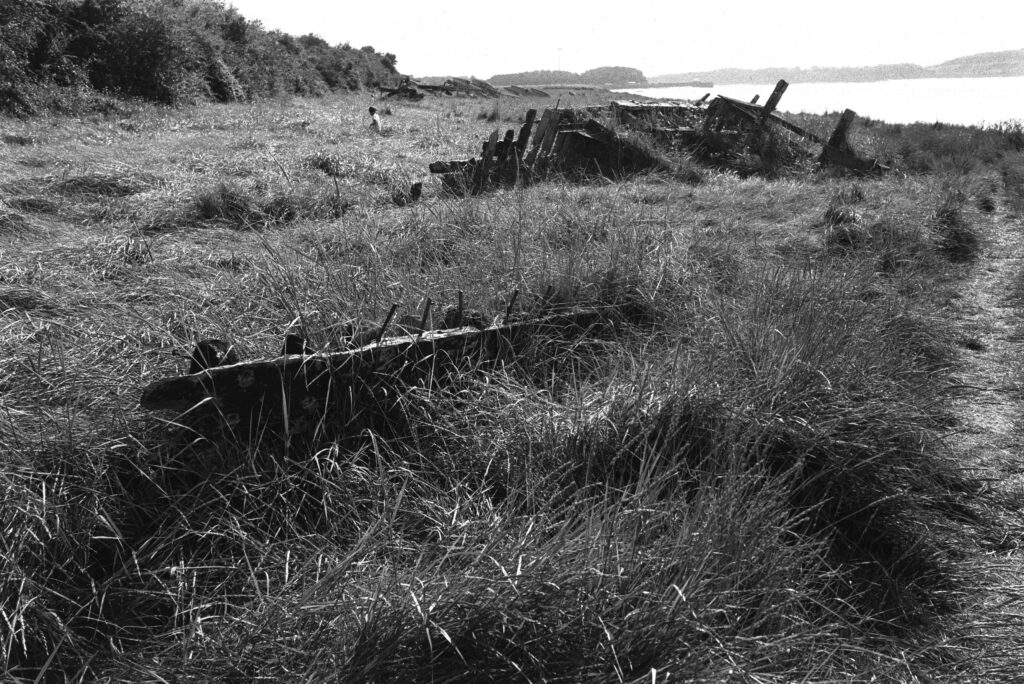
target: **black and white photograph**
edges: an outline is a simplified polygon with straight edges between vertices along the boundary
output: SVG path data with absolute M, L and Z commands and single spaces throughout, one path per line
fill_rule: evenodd
M 0 682 L 7 684 L 403 683 L 814 684 L 1024 683 L 1024 7 L 1020 0 L 961 2 L 526 3 L 281 0 L 0 0 Z

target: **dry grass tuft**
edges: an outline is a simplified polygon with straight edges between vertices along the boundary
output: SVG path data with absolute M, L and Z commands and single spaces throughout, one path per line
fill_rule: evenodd
M 977 231 L 971 224 L 965 215 L 966 194 L 960 190 L 953 188 L 945 191 L 932 219 L 932 226 L 938 237 L 938 248 L 953 263 L 964 263 L 978 258 L 982 248 L 982 241 Z
M 24 311 L 32 311 L 51 312 L 58 308 L 52 299 L 39 290 L 21 287 L 0 286 L 0 308 Z
M 339 155 L 324 151 L 318 151 L 318 152 L 306 158 L 306 162 L 310 167 L 321 171 L 331 177 L 344 177 L 352 173 Z
M 87 195 L 106 197 L 123 197 L 148 191 L 160 183 L 159 179 L 154 176 L 146 174 L 121 175 L 115 174 L 89 174 L 66 178 L 54 183 L 53 190 L 59 194 L 70 195 Z
M 31 230 L 31 225 L 25 217 L 18 213 L 7 211 L 0 205 L 0 235 L 8 235 Z
M 96 173 L 62 178 L 47 176 L 21 179 L 3 184 L 3 190 L 19 195 L 51 193 L 68 196 L 123 197 L 148 191 L 159 184 L 159 179 L 149 174 L 107 174 Z
M 21 211 L 46 214 L 54 214 L 60 211 L 60 204 L 46 197 L 36 196 L 15 196 L 7 199 L 6 204 Z
M 19 146 L 31 146 L 40 144 L 44 141 L 37 136 L 16 134 L 5 134 L 0 138 L 6 145 Z
M 229 183 L 221 183 L 213 189 L 200 193 L 194 203 L 197 218 L 201 221 L 213 222 L 241 229 L 261 228 L 292 223 L 303 219 L 320 218 L 339 218 L 353 206 L 338 194 L 315 194 L 307 192 L 290 192 L 271 195 L 262 195 Z

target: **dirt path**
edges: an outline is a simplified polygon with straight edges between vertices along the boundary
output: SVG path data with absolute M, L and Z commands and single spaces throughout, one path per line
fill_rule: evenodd
M 1024 424 L 1024 386 L 1021 381 L 1024 364 L 1024 311 L 1021 306 L 1018 281 L 1024 278 L 1024 223 L 1018 217 L 1001 210 L 986 217 L 988 225 L 982 227 L 986 242 L 982 255 L 974 267 L 972 276 L 964 283 L 961 298 L 950 308 L 961 331 L 962 368 L 956 375 L 960 388 L 953 405 L 963 427 L 953 442 L 965 458 L 985 471 L 991 471 L 992 485 L 1006 491 L 1024 491 Z
M 999 521 L 995 538 L 982 542 L 978 592 L 981 601 L 969 618 L 980 647 L 972 656 L 981 659 L 980 672 L 994 673 L 993 681 L 1024 681 L 1024 514 L 1024 362 L 1024 217 L 1005 206 L 985 215 L 979 228 L 986 241 L 983 253 L 972 268 L 972 275 L 963 283 L 962 297 L 949 307 L 962 343 L 961 366 L 955 377 L 953 408 L 960 422 L 950 442 L 962 463 L 986 480 L 989 493 L 1002 504 L 994 514 Z M 1018 672 L 1007 680 L 1007 673 Z

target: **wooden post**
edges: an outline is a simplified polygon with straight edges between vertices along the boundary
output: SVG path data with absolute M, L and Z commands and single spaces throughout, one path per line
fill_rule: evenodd
M 510 317 L 512 313 L 513 308 L 519 295 L 519 291 L 517 288 L 513 293 L 513 294 L 507 306 L 504 319 L 503 320 L 503 324 L 507 325 Z
M 521 128 L 516 143 L 519 158 L 523 157 L 537 113 L 536 109 L 531 109 L 527 112 L 525 122 Z
M 527 166 L 532 166 L 537 157 L 541 143 L 556 114 L 552 109 L 546 109 L 537 128 L 533 137 L 533 144 L 525 162 Z
M 539 154 L 542 157 L 546 156 L 550 151 L 557 135 L 561 124 L 562 112 L 555 109 L 552 119 L 546 131 L 540 147 Z
M 429 318 L 432 301 L 430 297 L 427 296 L 419 326 L 420 332 L 420 336 L 422 336 L 423 331 L 427 330 L 428 318 Z
M 490 136 L 484 148 L 484 161 L 488 163 L 492 161 L 496 152 L 499 135 L 498 129 L 495 129 Z
M 782 96 L 788 87 L 788 83 L 784 80 L 779 80 L 774 90 L 764 106 L 761 116 L 761 123 L 763 123 L 767 118 L 776 108 Z
M 393 303 L 384 321 L 381 326 L 377 341 L 378 345 L 382 341 L 385 336 L 387 329 L 393 318 L 398 308 L 398 303 Z
M 852 109 L 846 109 L 843 113 L 826 146 L 838 150 L 844 150 L 848 148 L 847 136 L 849 128 L 857 114 Z
M 498 159 L 503 162 L 513 152 L 515 145 L 514 141 L 515 135 L 512 129 L 508 129 L 505 134 L 504 138 L 500 144 L 500 149 L 497 151 Z
M 848 131 L 856 115 L 853 110 L 847 109 L 843 113 L 837 125 L 827 143 L 823 145 L 822 151 L 819 157 L 820 161 L 843 166 L 859 174 L 879 173 L 888 169 L 875 160 L 859 158 L 847 140 Z
M 759 99 L 759 94 L 755 94 L 751 100 L 750 103 L 752 104 L 756 104 Z
M 496 128 L 489 137 L 484 147 L 482 156 L 476 170 L 485 176 L 493 164 L 498 140 L 499 132 Z
M 567 138 L 567 131 L 562 131 L 560 130 L 556 136 L 548 155 L 549 158 L 557 159 L 561 159 L 562 150 Z

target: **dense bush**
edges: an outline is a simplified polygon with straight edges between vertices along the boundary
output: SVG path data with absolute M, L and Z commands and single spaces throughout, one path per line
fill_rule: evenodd
M 230 101 L 286 94 L 321 95 L 329 91 L 376 85 L 397 74 L 395 55 L 378 53 L 371 47 L 331 46 L 314 35 L 299 38 L 266 29 L 215 0 L 182 0 L 175 2 L 143 0 L 7 0 L 0 9 L 0 112 L 22 116 L 44 109 L 73 109 L 83 101 L 82 93 L 138 98 L 171 105 L 203 99 Z

